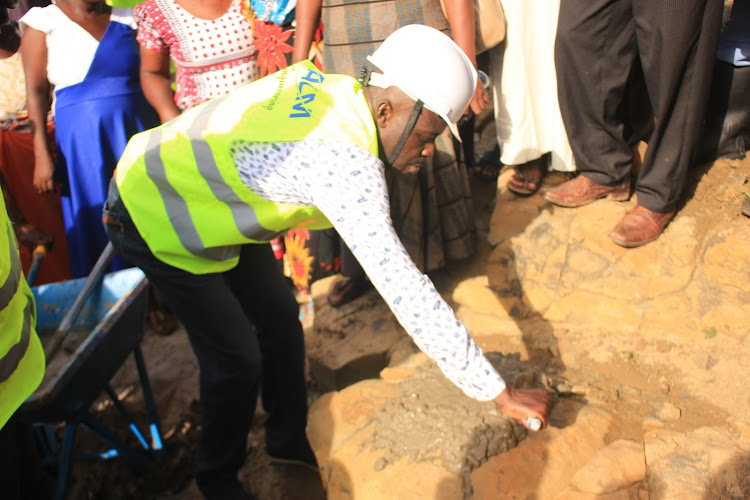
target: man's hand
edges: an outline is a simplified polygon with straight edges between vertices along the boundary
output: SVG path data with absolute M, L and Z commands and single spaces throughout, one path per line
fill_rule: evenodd
M 522 422 L 525 427 L 529 428 L 526 421 L 528 417 L 538 418 L 542 424 L 542 428 L 546 428 L 552 399 L 548 391 L 544 389 L 514 389 L 507 385 L 505 390 L 493 400 L 494 402 L 501 411 L 507 416 Z
M 34 225 L 28 223 L 20 226 L 15 226 L 16 230 L 16 234 L 19 244 L 33 250 L 39 245 L 43 245 L 47 248 L 51 247 L 53 240 L 53 236 Z

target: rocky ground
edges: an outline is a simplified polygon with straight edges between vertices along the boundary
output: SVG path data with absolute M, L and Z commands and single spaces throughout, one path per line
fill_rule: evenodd
M 532 434 L 498 414 L 491 403 L 479 404 L 461 395 L 413 345 L 374 291 L 338 310 L 328 307 L 324 299 L 336 276 L 317 282 L 313 288 L 314 316 L 300 297 L 310 366 L 310 439 L 322 468 L 320 474 L 269 463 L 264 449 L 261 411 L 248 442 L 248 461 L 239 476 L 249 491 L 264 499 L 576 498 L 629 499 L 659 498 L 750 499 L 750 393 L 745 386 L 750 374 L 750 220 L 740 215 L 739 205 L 750 192 L 750 160 L 723 160 L 693 169 L 682 209 L 659 240 L 636 250 L 624 250 L 608 240 L 607 232 L 634 202 L 599 201 L 578 209 L 554 208 L 537 195 L 520 199 L 504 189 L 510 172 L 503 172 L 496 185 L 472 177 L 480 244 L 477 257 L 432 275 L 433 280 L 507 380 L 521 386 L 546 386 L 556 396 L 549 429 Z M 151 473 L 139 473 L 120 461 L 77 463 L 69 499 L 200 499 L 189 469 L 199 430 L 196 364 L 182 329 L 166 337 L 147 331 L 143 346 L 164 432 L 165 454 Z M 129 361 L 112 382 L 139 423 L 146 421 L 134 365 Z M 125 426 L 112 406 L 103 401 L 94 408 L 95 415 L 126 437 Z M 488 149 L 493 139 L 491 120 L 480 117 L 477 128 L 478 153 Z M 102 448 L 82 430 L 77 445 L 82 450 Z M 546 186 L 564 181 L 561 173 L 546 177 Z
M 319 306 L 308 348 L 318 378 L 332 385 L 311 409 L 310 436 L 321 463 L 329 498 L 750 498 L 750 397 L 745 385 L 750 369 L 746 361 L 750 349 L 749 296 L 750 221 L 739 214 L 739 206 L 749 190 L 750 158 L 740 161 L 723 160 L 693 171 L 685 205 L 660 240 L 637 250 L 624 250 L 608 240 L 607 232 L 633 203 L 602 201 L 575 210 L 554 208 L 538 196 L 518 199 L 504 188 L 509 172 L 500 177 L 494 196 L 482 198 L 482 185 L 473 191 L 488 203 L 484 207 L 487 242 L 480 259 L 435 278 L 481 347 L 521 365 L 502 374 L 517 385 L 547 386 L 556 396 L 550 429 L 519 437 L 515 429 L 497 424 L 492 404 L 479 408 L 460 398 L 422 354 L 411 348 L 374 294 L 341 311 Z M 375 372 L 374 359 L 388 364 L 375 378 L 349 386 L 353 372 Z M 396 423 L 401 441 L 383 433 L 383 423 Z M 418 382 L 427 368 L 434 372 L 428 388 Z M 460 424 L 468 420 L 476 431 L 467 435 Z M 553 174 L 546 179 L 548 186 L 565 179 Z M 321 281 L 317 292 L 322 299 L 328 287 Z

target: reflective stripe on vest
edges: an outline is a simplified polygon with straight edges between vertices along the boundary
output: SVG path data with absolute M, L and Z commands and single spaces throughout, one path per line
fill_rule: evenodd
M 237 229 L 248 239 L 260 241 L 273 239 L 279 233 L 262 227 L 258 220 L 253 207 L 244 202 L 224 183 L 214 182 L 221 177 L 210 147 L 203 139 L 202 132 L 211 116 L 223 98 L 219 98 L 208 102 L 193 122 L 187 133 L 199 171 L 208 184 L 215 197 L 224 201 L 231 211 Z M 187 201 L 175 190 L 167 189 L 166 171 L 161 154 L 161 142 L 163 129 L 157 127 L 150 135 L 145 156 L 147 174 L 154 182 L 164 203 L 168 216 L 181 243 L 193 255 L 216 261 L 229 260 L 237 256 L 238 246 L 231 246 L 206 248 L 192 219 L 176 215 L 189 213 Z
M 13 374 L 28 349 L 31 327 L 31 305 L 28 303 L 24 309 L 24 314 L 23 323 L 20 340 L 8 350 L 8 351 L 0 360 L 0 383 L 8 379 Z M 9 260 L 11 264 L 9 274 L 5 282 L 0 288 L 0 312 L 2 312 L 10 303 L 18 291 L 22 271 L 22 267 L 19 256 L 12 243 L 15 241 L 10 225 L 8 223 L 7 227 L 10 256 Z

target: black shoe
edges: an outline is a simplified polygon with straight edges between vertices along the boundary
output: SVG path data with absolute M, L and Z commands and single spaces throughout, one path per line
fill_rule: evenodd
M 284 450 L 269 450 L 268 453 L 272 463 L 277 463 L 303 466 L 317 472 L 319 471 L 318 465 L 314 454 L 306 438 L 301 446 Z
M 198 482 L 198 487 L 206 500 L 256 500 L 255 497 L 245 492 L 240 483 L 236 480 L 225 480 L 223 481 L 214 481 L 207 483 Z

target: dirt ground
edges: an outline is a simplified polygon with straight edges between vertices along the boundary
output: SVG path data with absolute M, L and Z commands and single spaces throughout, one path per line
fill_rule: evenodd
M 142 345 L 161 420 L 164 448 L 151 471 L 141 472 L 119 459 L 76 463 L 68 499 L 74 500 L 95 499 L 123 500 L 127 499 L 168 500 L 201 498 L 191 474 L 192 454 L 198 439 L 200 426 L 197 387 L 197 365 L 183 330 L 179 329 L 169 336 L 161 336 L 148 329 Z M 616 358 L 610 363 L 583 362 L 580 366 L 558 370 L 546 365 L 552 384 L 562 391 L 583 382 L 602 400 L 614 406 L 623 435 L 636 437 L 641 433 L 642 415 L 659 406 L 664 391 L 680 392 L 679 385 L 665 386 L 665 380 L 671 379 L 671 373 L 638 371 L 625 359 Z M 705 231 L 719 220 L 742 218 L 738 208 L 750 189 L 746 181 L 750 172 L 750 159 L 740 160 L 723 160 L 693 169 L 683 210 L 697 218 L 699 231 Z M 263 415 L 260 403 L 248 444 L 247 462 L 240 473 L 240 479 L 247 489 L 262 499 L 323 499 L 326 495 L 316 474 L 300 467 L 271 464 L 264 450 Z M 144 430 L 148 424 L 134 363 L 130 359 L 112 381 L 116 391 L 124 400 L 139 427 Z M 119 412 L 105 398 L 92 408 L 93 414 L 133 446 L 138 446 Z M 472 178 L 479 228 L 487 227 L 494 200 L 495 187 Z M 722 410 L 702 405 L 674 424 L 689 429 L 723 420 L 727 417 Z M 481 257 L 436 277 L 437 287 L 448 290 L 466 274 L 472 274 L 484 264 Z M 80 430 L 76 446 L 80 452 L 107 449 L 85 430 Z M 625 380 L 634 397 L 613 397 L 610 393 Z M 309 380 L 310 404 L 320 395 L 313 380 Z M 606 338 L 607 331 L 586 333 L 592 338 Z M 310 318 L 305 318 L 304 325 L 311 328 Z M 487 256 L 486 247 L 478 255 Z M 541 365 L 549 359 L 537 359 Z
M 157 403 L 165 450 L 154 458 L 154 467 L 148 471 L 139 471 L 120 459 L 75 463 L 68 499 L 73 500 L 97 499 L 118 500 L 132 499 L 153 500 L 201 499 L 191 473 L 192 456 L 200 431 L 197 383 L 198 378 L 197 365 L 184 332 L 181 328 L 169 336 L 160 336 L 147 328 L 142 346 Z M 624 358 L 617 357 L 610 363 L 585 362 L 574 368 L 546 367 L 551 386 L 557 388 L 562 397 L 575 397 L 572 390 L 565 396 L 565 389 L 584 383 L 589 389 L 588 397 L 605 401 L 616 415 L 624 437 L 631 433 L 635 440 L 642 431 L 642 416 L 658 406 L 665 391 L 680 395 L 679 385 L 666 385 L 671 373 L 638 370 Z M 718 222 L 742 218 L 740 206 L 745 197 L 750 197 L 750 157 L 743 160 L 723 160 L 691 169 L 681 213 L 696 217 L 696 237 L 700 237 Z M 249 439 L 246 464 L 240 472 L 240 479 L 246 489 L 259 498 L 274 500 L 324 499 L 325 492 L 317 474 L 299 467 L 271 464 L 265 451 L 262 408 L 260 402 Z M 440 291 L 451 291 L 458 281 L 482 269 L 490 249 L 485 237 L 496 196 L 496 185 L 470 175 L 481 245 L 477 258 L 433 277 Z M 140 428 L 145 430 L 148 422 L 134 364 L 130 359 L 111 382 L 115 390 L 122 398 Z M 139 446 L 119 412 L 105 398 L 91 408 L 94 416 L 135 447 Z M 726 420 L 723 410 L 700 405 L 673 425 L 690 429 Z M 493 145 L 494 133 L 491 117 L 485 114 L 476 121 L 476 154 L 482 154 Z M 102 451 L 107 448 L 82 429 L 77 438 L 77 450 L 81 452 Z M 309 380 L 309 403 L 314 402 L 320 395 L 313 380 Z M 612 396 L 613 387 L 621 387 L 624 380 L 628 381 L 627 394 Z M 606 338 L 608 331 L 579 333 L 594 339 Z M 302 324 L 311 329 L 311 317 L 305 317 Z M 542 358 L 535 360 L 541 365 L 550 361 Z M 689 402 L 690 394 L 686 393 L 679 396 Z

